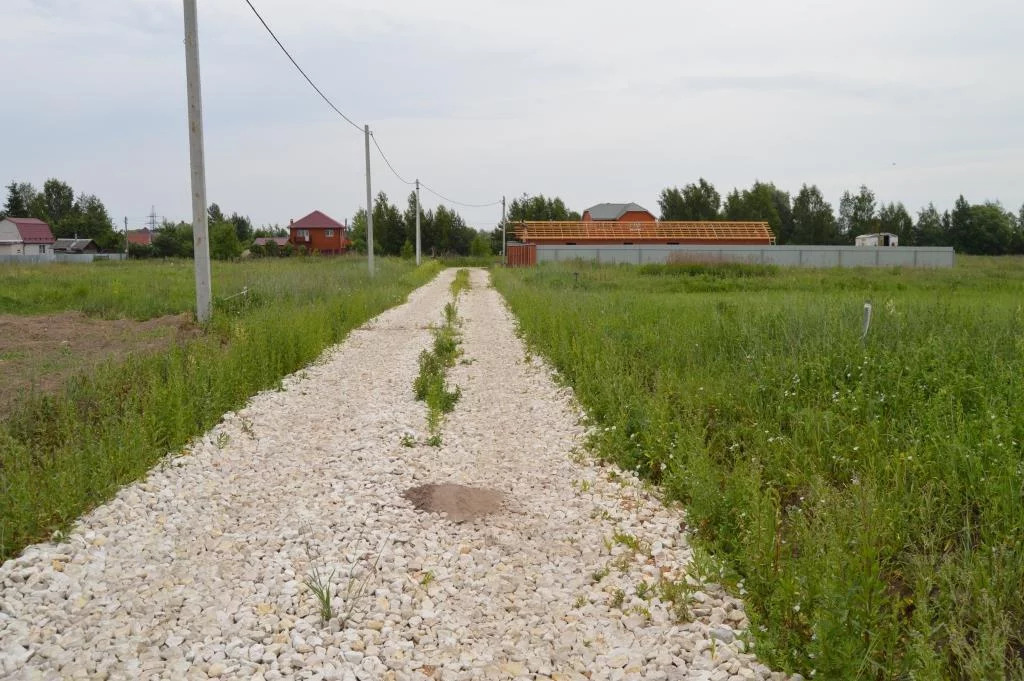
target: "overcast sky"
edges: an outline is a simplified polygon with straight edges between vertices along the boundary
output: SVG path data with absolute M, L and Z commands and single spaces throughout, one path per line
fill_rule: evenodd
M 795 193 L 802 183 L 817 183 L 835 207 L 843 190 L 868 184 L 882 201 L 901 200 L 914 212 L 930 201 L 946 209 L 961 192 L 971 201 L 998 200 L 1015 212 L 1024 200 L 1024 4 L 1018 0 L 729 1 L 477 0 L 388 1 L 326 0 L 252 0 L 299 62 L 346 114 L 371 128 L 401 174 L 420 179 L 455 200 L 480 203 L 530 192 L 560 196 L 577 211 L 597 202 L 635 201 L 656 212 L 659 191 L 706 177 L 724 194 L 760 178 Z M 191 215 L 181 0 L 1 0 L 4 57 L 0 63 L 0 183 L 60 178 L 103 199 L 113 217 L 140 226 L 151 209 L 175 221 Z M 198 0 L 209 200 L 252 217 L 255 224 L 280 223 L 318 208 L 339 219 L 350 218 L 365 200 L 363 137 L 326 107 L 276 47 L 243 0 Z M 403 206 L 408 191 L 374 154 L 373 188 Z M 488 229 L 500 219 L 500 209 L 459 209 L 471 224 Z M 438 201 L 424 192 L 425 206 Z

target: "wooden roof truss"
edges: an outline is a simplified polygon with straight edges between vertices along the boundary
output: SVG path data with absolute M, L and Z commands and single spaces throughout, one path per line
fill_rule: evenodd
M 776 243 L 775 236 L 767 222 L 686 221 L 631 222 L 525 221 L 514 224 L 514 233 L 521 241 L 565 240 L 581 242 L 607 240 L 639 241 L 652 240 L 672 240 L 705 241 L 738 240 L 747 239 L 758 242 Z

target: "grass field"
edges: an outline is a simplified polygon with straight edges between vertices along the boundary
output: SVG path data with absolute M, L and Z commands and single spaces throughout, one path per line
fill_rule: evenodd
M 278 385 L 282 377 L 312 362 L 322 350 L 377 313 L 402 301 L 412 289 L 430 279 L 441 267 L 434 261 L 419 268 L 398 259 L 377 259 L 377 276 L 371 280 L 362 259 L 303 258 L 214 264 L 215 311 L 213 320 L 197 335 L 164 351 L 115 358 L 74 378 L 57 391 L 30 395 L 16 402 L 0 424 L 0 561 L 13 555 L 27 544 L 45 538 L 116 492 L 120 486 L 143 475 L 162 455 L 180 448 L 215 424 L 225 412 L 238 408 L 254 393 Z M 0 268 L 0 313 L 35 314 L 71 309 L 106 318 L 125 316 L 142 319 L 193 309 L 192 262 L 145 262 Z M 226 298 L 247 287 L 248 295 Z
M 669 499 L 683 501 L 696 539 L 721 560 L 724 581 L 746 597 L 759 656 L 775 666 L 824 679 L 1024 679 L 1024 260 L 962 258 L 956 269 L 941 271 L 859 270 L 814 271 L 720 265 L 601 267 L 582 263 L 495 272 L 495 283 L 508 300 L 531 347 L 549 358 L 573 387 L 597 428 L 593 443 L 599 455 L 656 481 Z M 861 340 L 864 302 L 873 303 L 871 330 Z

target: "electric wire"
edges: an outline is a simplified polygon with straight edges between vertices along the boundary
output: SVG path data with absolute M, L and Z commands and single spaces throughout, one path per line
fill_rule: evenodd
M 476 204 L 467 203 L 456 201 L 445 196 L 430 187 L 421 181 L 420 186 L 436 196 L 455 205 L 472 208 L 482 208 L 500 205 L 503 202 L 500 200 L 488 203 Z
M 406 180 L 392 165 L 379 144 L 373 132 L 371 130 L 370 136 L 380 155 L 387 166 L 400 181 L 407 185 L 412 185 L 416 182 Z
M 276 35 L 250 0 L 244 0 L 260 22 L 276 43 L 307 82 L 328 105 L 332 109 L 348 123 L 361 132 L 365 132 L 363 127 L 356 123 L 342 112 L 324 93 L 304 71 Z M 488 203 L 476 204 L 457 201 L 447 197 L 420 181 L 420 186 L 436 196 L 452 204 L 470 208 L 483 208 L 501 205 L 501 200 Z M 404 178 L 394 167 L 386 156 L 372 131 L 370 136 L 374 144 L 388 168 L 399 180 L 407 185 L 416 184 Z
M 347 122 L 359 131 L 363 132 L 363 127 L 356 123 L 342 112 L 321 90 L 299 65 L 266 22 L 255 7 L 250 0 L 244 0 L 276 43 L 295 67 L 310 85 L 331 108 Z

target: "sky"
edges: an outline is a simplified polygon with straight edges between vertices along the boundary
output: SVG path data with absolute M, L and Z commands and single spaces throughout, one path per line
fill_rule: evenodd
M 723 195 L 761 179 L 795 194 L 804 183 L 817 184 L 835 208 L 843 191 L 868 185 L 882 202 L 901 201 L 913 212 L 933 201 L 941 211 L 962 194 L 971 202 L 998 200 L 1015 213 L 1024 201 L 1024 4 L 1016 0 L 862 0 L 858 2 L 636 0 L 630 3 L 595 0 L 430 0 L 251 0 L 296 59 L 346 116 L 369 126 L 398 172 L 460 202 L 481 204 L 527 194 L 558 195 L 577 211 L 599 202 L 636 202 L 657 213 L 660 190 L 707 178 Z M 0 184 L 25 180 L 39 187 L 51 176 L 101 198 L 118 224 L 142 225 L 151 211 L 174 221 L 191 216 L 182 2 L 178 0 L 2 0 L 0 9 L 5 45 L 0 67 Z M 284 224 L 317 208 L 343 221 L 366 203 L 364 136 L 327 107 L 279 50 L 243 0 L 198 0 L 208 200 L 262 224 Z M 372 188 L 403 208 L 410 188 L 395 177 L 373 150 Z M 501 218 L 500 207 L 458 209 L 471 225 L 490 230 Z M 423 206 L 433 208 L 441 201 L 424 190 Z

